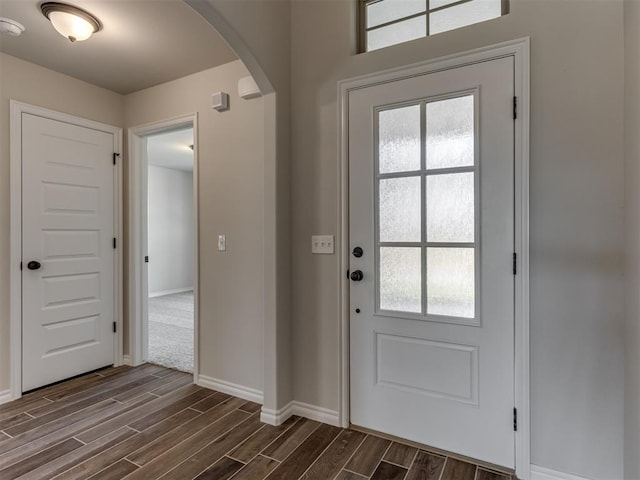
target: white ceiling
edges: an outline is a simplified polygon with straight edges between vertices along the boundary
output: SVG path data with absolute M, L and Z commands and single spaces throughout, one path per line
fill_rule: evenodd
M 41 0 L 0 0 L 0 16 L 15 20 L 24 25 L 27 30 L 17 37 L 0 33 L 0 51 L 5 53 L 105 88 L 123 94 L 133 92 L 233 61 L 237 57 L 212 26 L 182 0 L 75 0 L 63 1 L 85 9 L 102 21 L 103 29 L 86 41 L 72 43 L 58 34 L 40 11 Z
M 193 161 L 194 157 L 192 149 L 190 147 L 193 143 L 193 131 L 190 126 L 188 129 L 176 130 L 154 135 L 147 137 L 147 151 L 148 163 L 156 166 L 187 171 L 193 171 Z

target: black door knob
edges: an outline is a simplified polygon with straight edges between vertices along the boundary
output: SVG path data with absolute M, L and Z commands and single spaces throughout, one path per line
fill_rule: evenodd
M 352 272 L 351 271 L 350 278 L 352 281 L 359 281 L 363 280 L 364 276 L 362 271 L 361 270 L 357 270 Z
M 40 262 L 36 261 L 31 261 L 27 264 L 27 268 L 30 270 L 37 270 L 41 268 L 41 266 Z

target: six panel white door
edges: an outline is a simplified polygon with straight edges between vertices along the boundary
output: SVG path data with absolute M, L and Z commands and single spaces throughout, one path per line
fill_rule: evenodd
M 513 467 L 515 460 L 513 421 L 514 395 L 514 281 L 511 262 L 514 249 L 514 129 L 512 103 L 514 88 L 514 63 L 508 57 L 352 91 L 349 97 L 350 248 L 361 247 L 363 256 L 351 255 L 350 322 L 350 373 L 351 423 L 503 466 Z M 359 281 L 356 271 L 363 272 Z
M 24 113 L 22 119 L 23 269 L 22 273 L 23 299 L 22 390 L 26 391 L 114 363 L 113 303 L 114 293 L 114 252 L 112 242 L 114 227 L 114 168 L 111 160 L 114 142 L 113 134 Z M 39 262 L 41 267 L 33 269 L 28 268 L 29 262 Z

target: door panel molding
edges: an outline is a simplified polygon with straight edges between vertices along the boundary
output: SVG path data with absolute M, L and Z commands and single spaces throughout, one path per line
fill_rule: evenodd
M 10 284 L 10 395 L 6 401 L 18 399 L 22 396 L 22 276 L 20 267 L 22 258 L 22 115 L 27 114 L 108 133 L 113 136 L 113 152 L 120 154 L 122 150 L 122 129 L 117 127 L 10 99 L 10 272 L 9 276 Z M 114 314 L 117 330 L 114 346 L 113 359 L 116 366 L 122 363 L 123 318 L 122 295 L 123 272 L 122 265 L 122 248 L 118 247 L 114 253 L 114 288 L 113 292 Z M 113 206 L 114 220 L 114 234 L 118 244 L 122 246 L 122 161 L 118 161 L 115 165 Z
M 529 88 L 529 59 L 530 41 L 528 37 L 428 61 L 349 79 L 338 82 L 339 117 L 338 121 L 339 149 L 339 226 L 338 237 L 340 241 L 339 258 L 340 266 L 338 282 L 340 301 L 339 307 L 340 327 L 340 398 L 339 421 L 341 426 L 348 427 L 350 420 L 350 398 L 349 281 L 345 275 L 350 263 L 349 215 L 349 97 L 351 92 L 364 88 L 481 62 L 507 57 L 513 57 L 515 66 L 514 87 L 518 108 L 517 117 L 514 122 L 515 163 L 515 241 L 517 274 L 515 280 L 515 404 L 518 414 L 518 429 L 515 433 L 516 475 L 525 480 L 530 480 L 530 429 L 529 302 Z
M 478 346 L 447 342 L 427 338 L 407 337 L 400 335 L 375 332 L 376 341 L 375 366 L 376 384 L 417 393 L 422 395 L 455 401 L 474 406 L 478 406 Z M 385 353 L 384 342 L 389 347 L 394 343 L 398 344 L 397 349 L 405 351 L 409 350 L 414 362 L 421 360 L 428 366 L 440 361 L 445 362 L 457 370 L 455 375 L 451 375 L 446 381 L 434 372 L 427 369 L 424 372 L 427 382 L 441 384 L 439 389 L 410 383 L 400 383 L 397 378 L 403 376 L 403 365 L 393 365 L 393 356 Z M 384 379 L 387 372 L 388 379 Z M 430 376 L 437 377 L 430 380 Z

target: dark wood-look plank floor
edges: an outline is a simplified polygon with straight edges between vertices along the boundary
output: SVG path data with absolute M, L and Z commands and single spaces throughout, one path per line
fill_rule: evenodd
M 26 394 L 21 399 L 0 406 L 0 479 L 5 480 L 77 480 L 81 479 L 180 480 L 514 480 L 508 474 L 351 429 L 342 429 L 303 418 L 293 417 L 278 427 L 260 423 L 260 405 L 194 385 L 190 375 L 152 365 L 144 365 L 134 368 L 126 366 L 101 370 Z

